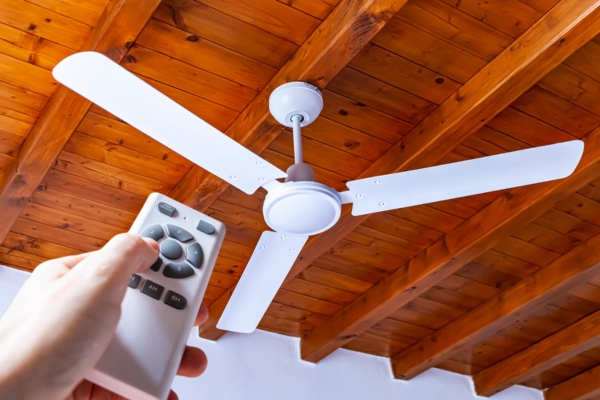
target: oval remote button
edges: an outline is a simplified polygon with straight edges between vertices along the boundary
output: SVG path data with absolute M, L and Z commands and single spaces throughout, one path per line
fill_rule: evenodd
M 159 224 L 155 224 L 145 229 L 140 235 L 142 237 L 146 237 L 151 238 L 157 241 L 163 237 L 164 233 L 162 228 Z
M 168 291 L 166 295 L 164 300 L 165 304 L 169 305 L 174 308 L 179 309 L 183 309 L 186 307 L 187 303 L 185 297 L 177 293 L 172 291 Z
M 200 220 L 200 222 L 198 224 L 196 229 L 206 234 L 211 235 L 215 233 L 215 229 L 213 225 L 207 222 Z
M 158 211 L 170 217 L 172 217 L 177 209 L 171 205 L 163 202 L 159 202 L 157 205 Z
M 174 260 L 179 258 L 183 255 L 183 250 L 180 244 L 173 240 L 166 240 L 160 243 L 160 253 L 169 259 Z
M 194 238 L 190 233 L 182 228 L 179 227 L 174 225 L 167 224 L 166 227 L 168 236 L 169 236 L 178 240 L 182 242 L 187 242 L 193 240 Z
M 203 261 L 203 251 L 199 243 L 194 243 L 186 247 L 186 260 L 192 264 L 196 268 L 201 268 Z
M 189 265 L 184 262 L 178 263 L 171 263 L 167 264 L 163 271 L 163 275 L 169 278 L 180 279 L 186 278 L 194 275 L 194 270 Z

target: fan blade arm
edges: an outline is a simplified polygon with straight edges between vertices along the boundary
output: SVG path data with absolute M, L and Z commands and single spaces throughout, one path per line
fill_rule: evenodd
M 286 173 L 260 157 L 210 125 L 104 55 L 94 52 L 80 52 L 65 58 L 53 69 L 53 75 L 57 81 L 171 149 L 208 171 L 248 194 L 252 194 L 260 187 L 273 180 L 286 177 Z
M 579 140 L 533 148 L 416 170 L 379 176 L 347 182 L 350 191 L 339 193 L 343 201 L 353 203 L 352 214 L 356 216 L 468 196 L 565 178 L 573 172 L 578 164 L 583 153 L 584 143 Z
M 289 236 L 266 230 L 262 235 L 217 325 L 218 329 L 249 334 L 255 330 L 266 311 L 293 265 L 308 238 L 307 236 Z

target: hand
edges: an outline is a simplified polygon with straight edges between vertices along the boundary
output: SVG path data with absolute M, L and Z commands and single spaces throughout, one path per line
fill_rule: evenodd
M 103 389 L 81 379 L 85 373 L 97 363 L 112 338 L 120 316 L 121 306 L 131 274 L 148 269 L 158 256 L 158 246 L 155 241 L 123 233 L 113 238 L 99 251 L 47 261 L 39 265 L 25 283 L 0 321 L 0 398 L 21 399 L 66 399 L 120 398 Z M 207 363 L 206 357 L 200 349 L 186 347 L 178 373 L 184 376 L 198 376 L 205 370 Z M 208 309 L 204 306 L 199 309 L 196 325 L 203 323 L 208 317 Z M 169 399 L 177 399 L 172 391 Z

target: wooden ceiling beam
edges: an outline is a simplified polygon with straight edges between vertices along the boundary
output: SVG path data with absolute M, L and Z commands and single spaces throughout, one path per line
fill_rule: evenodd
M 15 159 L 0 182 L 0 210 L 2 210 L 2 224 L 0 224 L 0 242 L 3 241 L 32 195 L 48 171 L 52 166 L 65 145 L 87 113 L 91 103 L 63 86 L 59 86 L 50 98 L 47 105 L 28 135 Z M 120 62 L 160 3 L 160 0 L 112 0 L 108 4 L 97 24 L 80 50 L 85 51 L 91 50 L 103 53 L 116 62 Z
M 342 0 L 330 14 L 256 97 L 236 119 L 225 133 L 258 154 L 262 153 L 284 128 L 271 117 L 268 105 L 268 99 L 273 90 L 282 84 L 292 81 L 306 81 L 314 84 L 322 89 L 332 80 L 408 0 Z M 200 211 L 205 211 L 228 188 L 228 184 L 195 165 L 171 192 L 170 196 Z M 209 307 L 211 317 L 204 325 L 201 331 L 201 337 L 216 340 L 226 332 L 216 329 L 216 324 L 232 293 L 230 289 Z
M 392 357 L 392 365 L 394 376 L 403 379 L 409 379 L 433 367 L 463 350 L 472 346 L 544 305 L 561 295 L 600 273 L 600 235 L 598 235 L 506 290 L 491 298 L 473 310 L 457 319 L 403 351 Z M 593 161 L 593 167 L 579 170 L 575 174 L 586 174 L 587 178 L 572 177 L 579 183 L 594 175 L 600 174 L 600 148 L 594 148 L 588 154 L 588 160 Z M 563 192 L 577 190 L 576 186 L 564 180 L 556 189 Z M 593 136 L 600 136 L 600 132 L 594 132 Z M 600 143 L 599 138 L 594 138 L 594 142 Z M 591 145 L 591 139 L 586 144 Z
M 482 396 L 490 396 L 534 376 L 600 344 L 600 310 L 561 330 L 488 368 L 475 374 L 473 378 L 477 393 Z
M 304 81 L 312 83 L 322 89 L 332 80 L 408 0 L 342 0 L 288 61 L 265 86 L 233 122 L 224 133 L 256 153 L 260 155 L 285 128 L 271 116 L 269 109 L 269 96 L 278 86 L 291 81 Z M 169 196 L 200 211 L 205 211 L 230 185 L 198 166 L 193 166 L 179 183 L 170 191 Z
M 544 396 L 545 400 L 591 400 L 600 396 L 600 366 L 598 366 L 578 375 L 559 384 L 551 387 L 544 392 Z
M 458 143 L 485 124 L 560 63 L 600 32 L 600 1 L 584 1 L 562 0 L 542 18 L 426 118 L 360 176 L 365 177 L 434 165 Z M 463 266 L 498 242 L 508 234 L 542 213 L 570 190 L 555 190 L 557 183 L 548 183 L 523 189 L 516 189 L 508 192 L 411 260 L 337 313 L 330 319 L 307 335 L 301 342 L 301 355 L 304 360 L 316 362 L 323 358 Z M 295 275 L 308 266 L 322 253 L 311 251 L 314 247 L 324 251 L 369 217 L 355 218 L 345 215 L 340 223 L 308 244 L 302 254 L 303 258 L 295 264 L 290 275 Z M 568 180 L 574 187 L 580 187 L 589 181 Z

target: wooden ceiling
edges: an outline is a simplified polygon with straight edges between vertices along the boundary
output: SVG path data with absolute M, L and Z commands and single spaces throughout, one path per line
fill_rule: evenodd
M 432 367 L 473 375 L 478 394 L 490 395 L 517 383 L 545 390 L 547 400 L 586 399 L 600 395 L 600 70 L 600 1 L 573 0 L 163 0 L 0 0 L 0 263 L 29 271 L 46 259 L 98 249 L 112 236 L 128 229 L 148 194 L 154 191 L 165 193 L 226 223 L 228 232 L 205 298 L 212 315 L 201 335 L 215 340 L 224 333 L 214 327 L 262 231 L 267 229 L 261 211 L 265 191 L 247 196 L 56 83 L 50 73 L 59 60 L 79 50 L 100 51 L 283 170 L 293 162 L 292 134 L 277 124 L 268 113 L 267 97 L 281 82 L 309 80 L 324 90 L 325 108 L 319 120 L 303 130 L 305 160 L 314 167 L 318 181 L 340 190 L 352 179 L 452 162 L 580 138 L 586 142 L 584 157 L 574 175 L 564 180 L 362 217 L 351 217 L 347 207 L 335 228 L 310 239 L 259 326 L 264 329 L 301 338 L 301 353 L 304 360 L 317 362 L 340 347 L 390 358 L 396 378 L 409 379 Z

